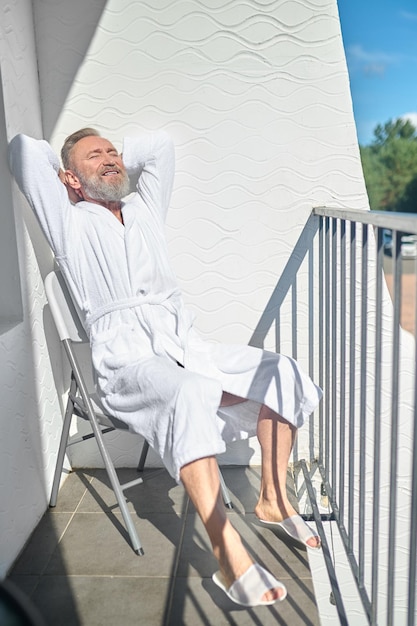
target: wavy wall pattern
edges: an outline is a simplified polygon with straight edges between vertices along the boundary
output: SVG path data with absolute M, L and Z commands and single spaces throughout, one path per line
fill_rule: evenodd
M 197 309 L 200 329 L 209 336 L 214 332 L 219 340 L 248 341 L 254 319 L 262 311 L 268 290 L 273 288 L 313 204 L 329 203 L 366 208 L 367 204 L 358 154 L 344 55 L 336 4 L 333 0 L 244 1 L 223 3 L 181 0 L 175 3 L 151 2 L 118 2 L 109 0 L 74 81 L 52 136 L 58 147 L 66 134 L 81 125 L 95 125 L 115 140 L 130 132 L 164 127 L 174 136 L 178 156 L 176 185 L 167 229 L 176 270 L 190 304 Z M 51 86 L 46 77 L 56 76 L 59 66 L 65 71 L 62 56 L 48 57 L 48 39 L 59 40 L 67 25 L 49 3 L 43 12 L 41 2 L 37 21 L 41 63 L 40 68 L 44 102 L 50 99 Z M 247 293 L 258 293 L 257 307 L 252 316 L 242 314 Z M 222 302 L 213 305 L 213 288 L 217 284 L 218 293 L 229 294 L 228 312 Z M 76 55 L 77 43 L 74 39 L 72 56 Z
M 212 0 L 147 1 L 109 1 L 84 14 L 84 3 L 75 2 L 70 12 L 62 0 L 34 3 L 44 124 L 58 150 L 67 134 L 84 125 L 96 126 L 120 147 L 123 135 L 163 127 L 173 136 L 177 150 L 177 172 L 167 232 L 173 262 L 188 304 L 197 312 L 197 327 L 207 336 L 230 342 L 248 342 L 314 205 L 368 207 L 357 144 L 343 45 L 335 0 L 235 0 L 227 2 Z M 300 315 L 307 325 L 308 303 L 299 302 Z M 82 23 L 80 34 L 74 37 L 74 24 Z M 63 100 L 62 84 L 69 88 Z M 301 270 L 300 284 L 307 279 Z M 267 347 L 274 348 L 273 338 Z

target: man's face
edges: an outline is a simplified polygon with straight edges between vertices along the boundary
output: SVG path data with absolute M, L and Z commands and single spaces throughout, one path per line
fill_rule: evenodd
M 111 202 L 120 201 L 129 191 L 129 180 L 121 157 L 111 143 L 105 138 L 94 136 L 89 136 L 82 139 L 75 144 L 71 152 L 71 169 L 68 171 L 75 175 L 76 183 L 83 199 L 99 202 Z

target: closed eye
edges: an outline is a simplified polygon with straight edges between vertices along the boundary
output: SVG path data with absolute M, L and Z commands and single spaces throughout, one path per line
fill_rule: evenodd
M 107 156 L 113 157 L 117 158 L 119 155 L 116 149 L 114 148 L 110 148 L 106 150 L 94 150 L 88 153 L 86 158 L 88 159 L 86 160 L 94 159 L 98 157 L 102 157 L 104 153 Z

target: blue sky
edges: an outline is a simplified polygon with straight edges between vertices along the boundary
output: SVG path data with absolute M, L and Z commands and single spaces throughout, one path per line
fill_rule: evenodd
M 360 144 L 365 145 L 372 141 L 374 128 L 377 124 L 408 115 L 417 128 L 417 0 L 338 0 L 339 11 L 350 79 L 355 118 Z

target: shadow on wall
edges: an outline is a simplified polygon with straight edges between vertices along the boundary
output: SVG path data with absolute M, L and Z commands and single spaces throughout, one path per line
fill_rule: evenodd
M 9 328 L 23 320 L 23 305 L 22 300 L 15 223 L 14 218 L 10 175 L 8 168 L 5 113 L 2 86 L 2 78 L 0 73 L 0 138 L 0 165 L 1 213 L 2 219 L 0 233 L 0 332 Z
M 313 241 L 318 230 L 319 226 L 319 217 L 310 215 L 276 286 L 254 331 L 249 341 L 249 345 L 261 348 L 264 347 L 265 340 L 272 326 L 275 326 L 275 350 L 280 353 L 280 309 L 289 293 L 291 288 L 296 286 L 297 274 L 307 254 L 311 255 L 312 251 Z M 292 316 L 293 314 L 292 324 L 293 332 L 297 332 L 296 308 L 293 307 Z M 309 308 L 310 324 L 313 313 L 312 302 L 309 302 Z M 312 272 L 313 264 L 310 263 L 309 273 Z
M 96 0 L 90 3 L 83 0 L 73 0 L 69 2 L 60 2 L 56 4 L 54 0 L 43 2 L 37 2 L 33 4 L 41 99 L 42 105 L 43 127 L 45 139 L 50 140 L 56 123 L 62 111 L 81 64 L 87 53 L 108 0 Z

